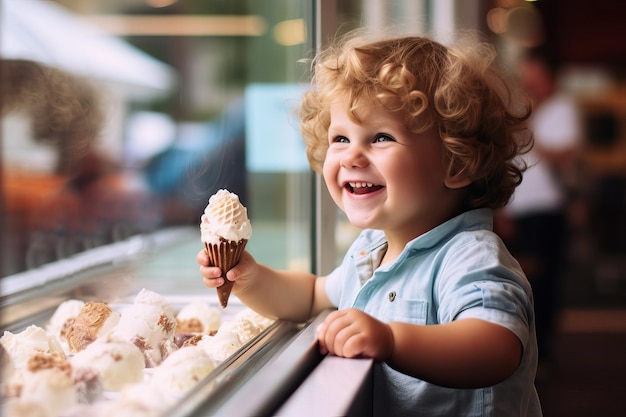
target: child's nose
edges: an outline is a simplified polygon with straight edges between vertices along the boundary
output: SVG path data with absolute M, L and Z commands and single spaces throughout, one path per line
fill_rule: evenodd
M 366 166 L 368 164 L 368 160 L 361 147 L 357 146 L 352 146 L 346 149 L 341 159 L 341 166 L 345 168 L 357 168 Z

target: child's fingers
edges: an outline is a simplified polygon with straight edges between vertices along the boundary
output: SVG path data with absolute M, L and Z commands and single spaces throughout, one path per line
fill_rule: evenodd
M 214 278 L 206 277 L 207 276 L 203 277 L 203 282 L 206 287 L 212 288 L 216 288 L 224 284 L 224 280 L 225 279 L 220 276 Z
M 330 313 L 318 328 L 318 339 L 320 343 L 320 351 L 323 353 L 329 353 L 333 355 L 341 355 L 336 346 L 337 340 L 337 336 L 340 331 L 344 327 L 341 323 L 341 317 L 343 316 L 343 312 L 339 310 Z
M 205 250 L 200 250 L 197 255 L 196 259 L 197 263 L 204 266 L 208 266 L 208 261 L 209 263 L 208 256 Z
M 328 349 L 325 342 L 326 334 L 327 329 L 326 322 L 324 322 L 318 326 L 316 330 L 317 334 L 317 338 L 319 343 L 319 350 L 322 355 L 329 353 Z
M 254 260 L 249 253 L 244 251 L 238 263 L 232 267 L 229 271 L 226 271 L 225 278 L 230 281 L 235 281 L 240 278 L 244 278 L 244 279 L 250 275 L 251 269 L 254 265 Z
M 199 271 L 202 277 L 203 277 L 204 285 L 211 288 L 217 287 L 223 284 L 224 280 L 222 276 L 222 272 L 220 268 L 212 266 L 206 266 L 202 265 L 199 267 Z

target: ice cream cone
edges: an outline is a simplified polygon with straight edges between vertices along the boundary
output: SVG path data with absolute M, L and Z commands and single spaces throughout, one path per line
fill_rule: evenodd
M 238 263 L 248 241 L 246 238 L 239 241 L 233 241 L 223 240 L 218 244 L 211 244 L 204 242 L 205 247 L 209 260 L 209 265 L 219 267 L 222 271 L 222 276 L 224 279 L 224 284 L 216 288 L 220 304 L 224 309 L 227 305 L 234 282 L 226 279 L 226 273 Z

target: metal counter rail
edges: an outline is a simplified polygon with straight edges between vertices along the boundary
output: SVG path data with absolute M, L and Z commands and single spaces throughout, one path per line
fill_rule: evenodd
M 369 358 L 350 359 L 327 355 L 298 388 L 273 416 L 286 417 L 326 417 L 343 416 L 366 417 L 372 415 L 372 374 L 373 360 Z
M 267 342 L 260 341 L 261 347 L 248 359 L 227 376 L 228 381 L 222 381 L 214 390 L 212 378 L 208 378 L 202 381 L 166 415 L 175 417 L 228 416 L 271 416 L 307 377 L 323 358 L 319 352 L 316 340 L 316 329 L 329 312 L 325 311 L 289 338 L 289 330 L 282 330 L 282 334 L 269 335 Z

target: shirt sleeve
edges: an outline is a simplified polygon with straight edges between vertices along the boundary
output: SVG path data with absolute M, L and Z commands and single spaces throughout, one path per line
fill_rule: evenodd
M 462 311 L 455 317 L 455 320 L 470 318 L 480 319 L 492 323 L 500 325 L 510 330 L 517 336 L 521 343 L 525 345 L 529 337 L 529 324 L 523 318 L 518 315 L 496 307 L 489 307 L 484 305 L 482 306 L 469 308 Z
M 325 286 L 326 293 L 329 299 L 334 306 L 339 306 L 341 297 L 341 291 L 343 287 L 341 280 L 341 270 L 342 266 L 339 266 L 329 274 L 328 274 L 326 279 Z
M 497 238 L 489 238 L 485 240 L 478 239 L 461 245 L 449 252 L 447 258 L 452 261 L 443 266 L 437 281 L 438 319 L 442 323 L 464 318 L 476 318 L 504 326 L 513 332 L 525 344 L 529 336 L 530 323 L 533 319 L 532 295 L 530 287 L 517 262 L 508 252 L 502 243 Z

